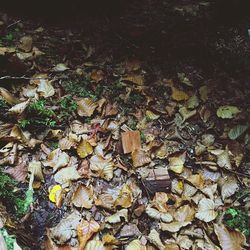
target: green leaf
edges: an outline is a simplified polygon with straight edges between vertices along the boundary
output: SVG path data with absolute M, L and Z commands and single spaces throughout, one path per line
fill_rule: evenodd
M 217 116 L 223 119 L 230 119 L 234 118 L 237 114 L 241 112 L 238 108 L 239 107 L 234 106 L 227 105 L 223 106 L 220 106 L 217 110 Z
M 231 140 L 235 140 L 236 139 L 244 133 L 248 128 L 248 126 L 246 125 L 237 125 L 235 126 L 231 129 L 230 130 L 228 134 L 228 136 Z

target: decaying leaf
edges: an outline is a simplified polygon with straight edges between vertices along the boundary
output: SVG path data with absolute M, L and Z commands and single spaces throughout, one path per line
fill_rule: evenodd
M 142 150 L 134 150 L 131 155 L 132 156 L 133 166 L 137 168 L 138 167 L 144 166 L 146 164 L 150 163 L 151 161 L 150 157 L 146 155 L 146 153 Z
M 75 211 L 74 211 L 66 217 L 61 220 L 59 224 L 54 227 L 50 229 L 51 236 L 56 243 L 61 245 L 63 244 L 71 238 L 76 232 L 77 227 L 79 224 L 81 219 L 81 215 L 79 212 Z
M 160 223 L 160 226 L 161 230 L 170 232 L 174 233 L 179 231 L 181 228 L 186 226 L 192 223 L 189 221 L 185 221 L 183 222 L 178 222 L 164 223 Z
M 88 221 L 86 220 L 81 221 L 81 222 L 77 227 L 77 232 L 78 238 L 80 242 L 79 249 L 85 249 L 85 247 L 87 243 L 92 236 L 99 231 L 100 227 L 100 225 L 94 220 L 92 219 Z
M 54 172 L 58 170 L 60 168 L 67 166 L 67 165 L 69 162 L 69 155 L 66 153 L 61 151 L 61 149 L 57 148 L 59 149 L 56 149 L 49 154 L 48 157 L 47 161 L 43 162 L 43 165 L 46 166 L 52 167 Z
M 133 199 L 132 191 L 130 187 L 128 186 L 130 185 L 125 184 L 122 188 L 115 202 L 115 206 L 120 206 L 124 208 L 128 208 L 132 205 Z
M 145 250 L 148 248 L 144 245 L 143 245 L 139 239 L 136 239 L 132 241 L 125 247 L 125 250 Z
M 183 172 L 185 160 L 186 155 L 184 151 L 184 153 L 178 157 L 170 157 L 168 158 L 169 162 L 169 169 L 173 171 L 174 172 L 179 174 Z
M 232 140 L 234 140 L 241 136 L 241 135 L 245 133 L 245 132 L 248 128 L 248 126 L 246 125 L 237 125 L 232 128 L 230 130 L 228 134 L 228 137 Z
M 183 101 L 188 100 L 189 96 L 183 91 L 179 90 L 174 87 L 172 87 L 172 94 L 171 96 L 173 100 L 178 101 Z
M 51 83 L 51 82 L 46 79 L 40 79 L 40 82 L 39 82 L 37 90 L 40 94 L 42 96 L 45 98 L 47 98 L 53 96 L 55 94 L 55 90 Z
M 149 234 L 148 237 L 148 238 L 150 242 L 151 243 L 156 246 L 159 250 L 164 250 L 166 249 L 161 240 L 160 237 L 159 233 L 154 229 L 152 229 Z
M 87 187 L 83 185 L 79 185 L 72 198 L 72 203 L 77 207 L 85 208 L 90 209 L 92 206 L 93 200 L 93 196 L 94 192 L 93 191 L 93 186 Z
M 219 224 L 214 224 L 214 229 L 217 236 L 219 240 L 222 250 L 241 250 L 245 249 L 242 246 L 246 244 L 246 240 L 244 235 L 240 232 L 233 230 L 227 229 L 223 224 L 217 225 Z
M 62 185 L 64 184 L 68 184 L 72 181 L 80 179 L 81 177 L 78 172 L 74 166 L 70 166 L 70 167 L 63 168 L 58 171 L 54 176 L 55 181 L 60 184 Z
M 84 158 L 93 153 L 93 148 L 91 144 L 86 140 L 82 140 L 78 146 L 77 147 L 77 152 L 80 157 L 80 158 Z
M 223 200 L 227 199 L 228 198 L 234 194 L 239 188 L 239 186 L 236 178 L 232 176 L 231 177 L 227 176 L 229 177 L 225 177 L 221 179 L 222 184 L 221 189 L 221 195 Z
M 202 198 L 204 199 L 201 199 L 198 205 L 198 210 L 195 216 L 197 218 L 203 221 L 208 222 L 212 221 L 213 220 L 217 217 L 217 212 L 215 210 L 215 205 L 214 201 L 211 200 L 206 198 Z
M 77 111 L 79 116 L 90 117 L 92 116 L 94 112 L 98 105 L 95 102 L 88 98 L 84 98 L 80 100 L 77 103 L 78 106 Z
M 104 158 L 104 157 L 96 155 L 95 155 L 90 158 L 90 169 L 95 172 L 98 176 L 108 181 L 110 181 L 113 177 L 114 164 L 111 158 L 107 159 Z

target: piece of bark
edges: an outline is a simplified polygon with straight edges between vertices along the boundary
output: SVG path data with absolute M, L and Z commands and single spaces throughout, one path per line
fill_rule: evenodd
M 139 131 L 125 131 L 127 132 L 122 132 L 121 135 L 122 141 L 123 151 L 125 154 L 130 153 L 141 148 L 141 144 L 140 133 Z
M 169 191 L 171 186 L 171 181 L 168 172 L 167 168 L 161 167 L 162 168 L 151 169 L 148 176 L 143 180 L 145 186 L 150 193 L 161 192 L 165 192 Z

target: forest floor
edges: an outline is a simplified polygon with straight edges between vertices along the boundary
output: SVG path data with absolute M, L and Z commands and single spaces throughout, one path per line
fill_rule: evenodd
M 164 40 L 159 47 L 146 40 L 142 26 L 133 27 L 127 37 L 113 29 L 108 29 L 109 23 L 78 27 L 41 24 L 1 13 L 0 26 L 0 176 L 0 249 L 45 249 L 49 250 L 70 249 L 124 249 L 131 250 L 158 249 L 162 250 L 195 249 L 211 249 L 236 250 L 249 248 L 250 226 L 249 214 L 250 200 L 250 91 L 249 76 L 238 61 L 249 52 L 248 40 L 231 29 L 232 36 L 226 45 L 221 37 L 215 40 L 219 56 L 216 61 L 194 53 L 196 44 L 178 46 L 182 35 L 168 44 L 173 50 L 164 50 Z M 204 49 L 200 46 L 198 54 Z

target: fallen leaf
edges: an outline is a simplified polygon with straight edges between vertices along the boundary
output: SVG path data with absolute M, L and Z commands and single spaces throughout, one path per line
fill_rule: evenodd
M 218 108 L 216 113 L 218 117 L 222 118 L 223 119 L 231 119 L 235 117 L 237 117 L 235 116 L 241 112 L 238 108 L 239 107 L 234 106 L 226 105 L 225 106 L 221 106 Z
M 105 221 L 111 224 L 115 224 L 121 222 L 122 220 L 122 219 L 126 221 L 127 223 L 128 219 L 128 209 L 122 209 L 120 210 L 114 214 L 105 218 Z
M 115 206 L 120 206 L 124 208 L 128 208 L 131 207 L 131 206 L 133 202 L 133 197 L 131 187 L 130 189 L 129 185 L 125 184 L 122 188 L 115 202 Z
M 57 64 L 54 68 L 53 66 L 52 71 L 57 72 L 63 72 L 69 69 L 69 67 L 68 67 L 64 64 L 62 63 Z
M 56 243 L 61 245 L 67 242 L 76 232 L 77 227 L 79 224 L 81 219 L 81 215 L 79 212 L 75 211 L 74 211 L 66 217 L 62 219 L 61 220 L 56 226 L 50 229 L 51 236 Z
M 136 239 L 132 241 L 125 247 L 125 250 L 147 250 L 147 247 L 141 243 L 142 242 L 138 239 Z
M 31 100 L 26 100 L 28 101 L 22 102 L 20 103 L 15 105 L 11 108 L 9 110 L 10 113 L 14 113 L 19 115 L 19 114 L 23 113 L 26 108 L 27 108 L 30 101 Z
M 98 83 L 99 82 L 103 80 L 104 76 L 104 72 L 101 70 L 94 70 L 91 72 L 91 76 L 90 76 L 92 80 L 93 80 Z
M 103 241 L 97 240 L 93 240 L 89 241 L 84 249 L 85 250 L 105 250 L 105 247 L 103 243 L 101 242 Z M 83 250 L 82 248 L 81 250 Z
M 169 164 L 169 169 L 178 174 L 182 173 L 184 168 L 185 159 L 185 155 L 183 154 L 179 157 L 170 157 L 168 158 Z
M 141 149 L 141 145 L 140 132 L 138 131 L 128 131 L 126 132 L 122 132 L 121 135 L 122 141 L 123 151 L 125 154 L 130 153 L 136 150 L 140 150 Z
M 169 213 L 165 212 L 161 212 L 153 208 L 149 207 L 147 207 L 146 210 L 147 215 L 151 218 L 158 220 L 160 220 L 164 222 L 171 222 L 173 219 L 172 215 Z
M 47 98 L 53 96 L 55 94 L 55 90 L 51 83 L 51 82 L 46 79 L 40 79 L 40 82 L 39 82 L 37 90 L 40 94 L 42 96 L 45 98 Z
M 3 172 L 8 174 L 16 180 L 16 181 L 24 183 L 26 180 L 26 179 L 28 172 L 27 167 L 25 163 L 22 163 L 18 164 L 18 165 L 14 167 L 8 168 L 5 170 L 3 170 Z
M 15 104 L 19 103 L 18 99 L 17 99 L 6 89 L 2 87 L 0 87 L 0 94 L 7 103 L 12 105 Z
M 25 36 L 20 39 L 20 44 L 18 46 L 19 49 L 25 52 L 30 52 L 32 48 L 32 46 L 33 40 L 31 36 Z
M 240 232 L 233 230 L 228 229 L 222 224 L 214 224 L 214 230 L 219 240 L 222 250 L 241 250 L 246 249 L 242 246 L 246 244 L 246 240 L 244 235 Z
M 169 199 L 168 195 L 164 192 L 156 192 L 151 204 L 152 204 L 153 208 L 154 207 L 161 212 L 167 212 L 168 209 L 167 202 Z
M 150 163 L 151 161 L 150 157 L 146 155 L 146 153 L 142 150 L 134 150 L 131 155 L 132 159 L 133 165 L 135 168 L 143 166 L 146 164 Z
M 79 116 L 90 117 L 92 116 L 94 112 L 98 105 L 93 101 L 89 98 L 84 98 L 80 100 L 77 103 L 78 106 L 77 111 Z
M 228 137 L 232 140 L 234 140 L 241 136 L 241 135 L 245 133 L 248 128 L 248 126 L 246 125 L 237 125 L 232 128 L 230 130 L 228 134 Z
M 81 158 L 85 158 L 89 155 L 93 153 L 93 148 L 90 143 L 86 140 L 82 140 L 78 146 L 77 147 L 77 152 L 80 157 Z
M 149 110 L 148 111 L 147 109 L 145 114 L 147 119 L 152 120 L 156 120 L 161 116 Z
M 34 172 L 34 176 L 37 180 L 41 181 L 45 181 L 44 180 L 42 169 L 42 163 L 39 161 L 33 161 L 29 163 L 28 168 L 29 172 Z
M 97 155 L 95 155 L 90 158 L 90 169 L 95 172 L 98 176 L 108 181 L 110 181 L 113 177 L 114 164 L 111 158 L 109 159 L 105 159 L 104 157 Z
M 195 211 L 194 207 L 193 207 L 189 205 L 184 205 L 177 209 L 178 210 L 174 213 L 174 217 L 176 221 L 181 222 L 190 222 L 194 219 L 195 215 Z
M 176 89 L 178 88 L 172 87 L 171 86 L 172 91 L 172 95 L 171 96 L 173 100 L 178 101 L 183 101 L 188 100 L 189 96 L 183 91 Z
M 181 228 L 186 226 L 192 223 L 188 221 L 183 221 L 185 222 L 178 222 L 164 223 L 160 223 L 160 226 L 161 230 L 170 232 L 174 233 L 179 231 Z
M 213 209 L 215 209 L 215 205 L 214 201 L 211 200 L 206 198 L 202 198 L 204 199 L 201 199 L 198 205 L 198 210 L 195 216 L 197 218 L 203 221 L 208 222 L 213 221 L 217 216 L 217 212 Z
M 218 166 L 223 167 L 221 168 L 232 169 L 231 160 L 230 162 L 229 151 L 227 147 L 225 150 L 219 150 L 221 149 L 215 150 L 211 150 L 210 152 L 215 155 L 217 156 L 217 162 Z
M 70 167 L 63 168 L 58 171 L 54 176 L 55 181 L 60 184 L 63 185 L 67 184 L 67 185 L 72 181 L 78 180 L 78 179 L 82 178 L 79 174 L 78 172 L 74 166 L 70 166 Z
M 165 250 L 166 249 L 161 240 L 160 237 L 159 233 L 154 229 L 152 229 L 149 234 L 148 237 L 149 242 L 153 244 L 153 245 L 157 247 L 157 249 L 161 250 Z
M 62 197 L 62 190 L 63 190 L 61 186 L 59 185 L 55 185 L 49 189 L 49 200 L 57 205 L 57 207 L 61 207 Z
M 67 166 L 67 165 L 69 162 L 69 155 L 64 152 L 61 151 L 61 149 L 57 148 L 48 155 L 48 157 L 47 161 L 43 162 L 43 165 L 46 166 L 52 167 L 54 172 L 58 170 L 60 168 Z
M 231 177 L 227 176 L 220 180 L 222 181 L 221 192 L 222 200 L 224 200 L 228 198 L 234 194 L 235 194 L 235 193 L 239 188 L 239 186 L 236 178 L 232 176 Z
M 77 207 L 90 209 L 92 207 L 93 201 L 93 196 L 94 192 L 93 191 L 93 186 L 87 187 L 83 185 L 79 185 L 77 189 L 74 193 L 72 199 L 72 203 Z
M 80 244 L 79 243 L 79 248 L 77 248 L 81 250 L 86 248 L 85 247 L 90 238 L 96 233 L 100 230 L 100 225 L 94 220 L 92 219 L 88 221 L 86 220 L 81 221 L 81 222 L 77 227 L 77 233 Z
M 131 74 L 127 76 L 122 78 L 122 81 L 125 81 L 123 80 L 131 82 L 137 85 L 144 85 L 144 82 L 145 80 L 143 75 Z

